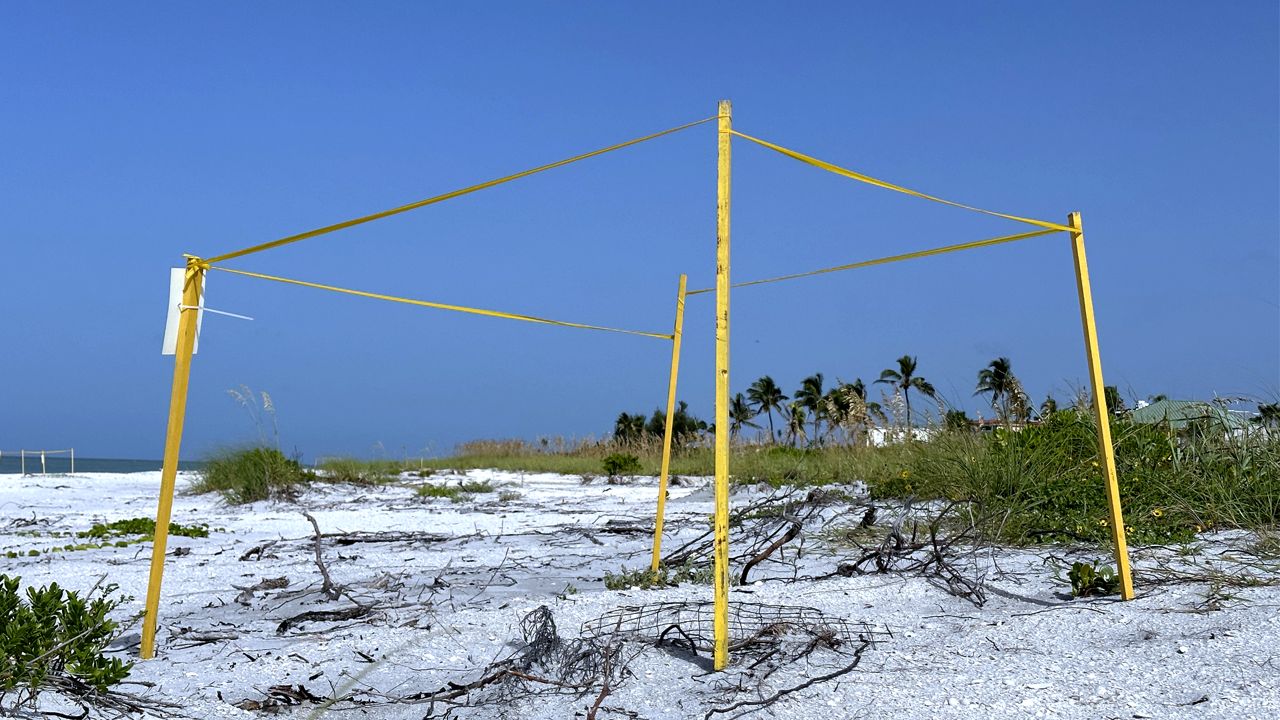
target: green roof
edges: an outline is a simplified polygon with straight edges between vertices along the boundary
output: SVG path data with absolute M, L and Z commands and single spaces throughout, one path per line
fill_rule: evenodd
M 1154 402 L 1132 411 L 1129 418 L 1132 422 L 1149 424 L 1166 423 L 1175 428 L 1183 428 L 1197 420 L 1206 420 L 1218 422 L 1231 429 L 1243 429 L 1248 426 L 1245 420 L 1231 413 L 1227 409 L 1205 402 L 1197 401 L 1170 400 L 1166 399 Z

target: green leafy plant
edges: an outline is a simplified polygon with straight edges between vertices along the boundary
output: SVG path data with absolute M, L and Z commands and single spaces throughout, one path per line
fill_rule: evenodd
M 96 523 L 87 531 L 77 532 L 78 537 L 99 539 L 129 535 L 140 535 L 147 539 L 154 537 L 155 527 L 155 520 L 151 518 L 134 518 L 117 520 L 109 523 Z M 198 538 L 208 537 L 208 526 L 203 524 L 197 525 L 183 525 L 171 522 L 169 526 L 169 535 Z
M 459 487 L 464 493 L 479 494 L 491 493 L 496 490 L 490 481 L 465 480 L 460 483 Z
M 602 469 L 611 479 L 623 475 L 639 473 L 642 468 L 639 459 L 636 455 L 627 453 L 614 453 L 605 457 L 602 461 Z
M 621 569 L 618 574 L 606 572 L 603 580 L 607 590 L 624 590 L 634 587 L 646 589 L 676 586 L 684 582 L 699 584 L 711 584 L 713 577 L 713 567 L 709 564 L 701 566 L 686 564 L 673 567 L 661 566 L 656 574 L 648 567 L 631 570 Z
M 55 583 L 39 588 L 26 588 L 25 599 L 20 591 L 20 578 L 0 574 L 0 714 L 9 714 L 21 708 L 33 709 L 41 693 L 50 690 L 81 697 L 88 691 L 103 693 L 129 675 L 132 663 L 102 655 L 106 647 L 116 635 L 117 624 L 107 617 L 124 599 L 111 597 L 117 586 L 111 585 L 84 597 L 73 591 L 66 591 Z
M 427 484 L 419 487 L 417 493 L 420 497 L 433 498 L 444 498 L 456 503 L 465 501 L 471 498 L 460 486 L 452 485 L 437 485 Z
M 1105 596 L 1118 594 L 1120 587 L 1120 580 L 1111 566 L 1099 566 L 1092 563 L 1074 562 L 1068 574 L 1073 597 Z
M 444 498 L 456 503 L 468 501 L 474 499 L 474 495 L 495 492 L 495 488 L 490 481 L 464 480 L 455 485 L 440 485 L 428 484 L 419 486 L 417 492 L 419 496 L 431 498 Z

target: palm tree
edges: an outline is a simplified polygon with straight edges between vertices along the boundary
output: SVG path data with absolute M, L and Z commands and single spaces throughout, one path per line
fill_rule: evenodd
M 794 399 L 804 408 L 813 414 L 813 424 L 814 428 L 813 439 L 816 443 L 820 438 L 819 425 L 824 415 L 824 394 L 823 387 L 824 377 L 822 373 L 816 373 L 802 380 L 801 388 L 794 395 Z
M 1253 418 L 1253 422 L 1267 428 L 1280 426 L 1280 402 L 1266 403 L 1258 402 L 1257 409 L 1258 414 Z
M 645 435 L 645 416 L 641 414 L 633 414 L 621 412 L 615 422 L 614 435 L 615 439 L 623 443 L 631 443 L 639 441 Z
M 688 412 L 688 405 L 686 401 L 680 400 L 673 416 L 672 431 L 672 439 L 674 447 L 681 447 L 687 443 L 695 440 L 701 431 L 706 431 L 708 427 L 707 423 Z M 665 434 L 666 412 L 660 408 L 655 408 L 647 423 L 642 428 L 643 433 L 654 438 L 662 438 Z M 643 421 L 643 416 L 636 416 L 634 420 Z
M 930 398 L 936 398 L 936 392 L 933 386 L 924 378 L 915 375 L 917 364 L 916 358 L 905 354 L 897 360 L 898 369 L 884 369 L 876 383 L 889 384 L 902 392 L 905 405 L 906 425 L 910 438 L 911 419 L 910 390 L 914 389 Z
M 1042 418 L 1048 418 L 1058 411 L 1058 405 L 1056 400 L 1050 393 L 1040 406 L 1040 414 Z
M 766 375 L 754 382 L 747 391 L 747 398 L 758 414 L 762 412 L 768 415 L 770 442 L 774 441 L 775 435 L 772 411 L 776 410 L 785 415 L 784 403 L 789 399 L 787 395 L 783 393 L 771 376 Z
M 865 398 L 865 389 L 860 380 L 854 384 L 839 382 L 837 386 L 828 392 L 825 398 L 824 408 L 829 424 L 829 433 L 833 433 L 838 429 L 843 429 L 847 438 L 852 442 L 856 443 L 860 437 L 859 433 L 866 428 L 868 417 L 868 408 Z
M 857 378 L 850 386 L 864 402 L 868 410 L 869 418 L 878 418 L 883 422 L 887 422 L 887 417 L 880 403 L 867 400 L 867 388 L 861 378 Z
M 1108 411 L 1114 415 L 1125 415 L 1128 411 L 1124 400 L 1118 390 L 1118 386 L 1104 386 L 1104 398 Z
M 743 426 L 759 428 L 757 424 L 750 422 L 758 413 L 754 411 L 742 393 L 737 393 L 731 400 L 729 411 L 731 438 L 736 438 Z
M 788 422 L 787 429 L 787 434 L 788 440 L 793 447 L 797 445 L 799 440 L 806 439 L 806 435 L 804 425 L 806 420 L 804 407 L 799 401 L 794 401 L 788 406 L 787 417 Z
M 944 426 L 946 430 L 953 432 L 959 432 L 968 431 L 971 426 L 971 422 L 967 415 L 963 410 L 955 409 L 947 410 L 944 416 Z
M 865 405 L 867 412 L 866 424 L 869 430 L 873 420 L 878 420 L 881 424 L 888 425 L 888 420 L 887 415 L 881 404 L 867 399 L 867 390 L 865 385 L 861 378 L 857 378 L 849 387 L 860 397 Z
M 849 434 L 847 429 L 852 423 L 852 417 L 856 412 L 854 405 L 854 401 L 849 392 L 843 389 L 843 385 L 837 383 L 837 386 L 830 389 L 823 398 L 823 413 L 828 422 L 827 433 L 829 437 L 835 436 L 839 430 L 846 429 L 846 434 Z
M 989 394 L 991 406 L 1007 426 L 1011 420 L 1025 420 L 1029 413 L 1029 404 L 1023 387 L 1011 370 L 1011 361 L 1006 357 L 998 357 L 979 372 L 975 395 Z

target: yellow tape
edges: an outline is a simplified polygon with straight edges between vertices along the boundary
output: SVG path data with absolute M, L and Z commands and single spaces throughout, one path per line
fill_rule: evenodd
M 1040 230 L 1024 233 L 998 237 L 891 256 L 804 272 L 738 283 L 731 285 L 735 288 L 771 283 L 866 267 L 972 249 L 1012 242 L 1055 233 L 1058 230 Z M 716 288 L 704 288 L 686 292 L 686 296 L 712 292 Z
M 824 170 L 865 183 L 924 199 L 992 216 L 1000 217 L 1057 231 L 1070 232 L 1071 228 L 1060 224 L 988 210 L 936 197 L 850 170 L 739 132 L 735 130 L 732 134 Z
M 215 263 L 278 247 L 406 212 L 489 188 L 545 171 L 597 156 L 690 128 L 717 119 L 717 117 L 710 117 L 562 160 L 422 200 L 398 207 L 315 229 L 210 258 L 208 262 Z
M 208 266 L 209 269 L 255 278 L 369 298 L 457 312 L 543 324 L 582 329 L 595 330 L 672 340 L 674 335 L 600 326 L 549 319 L 533 316 L 412 299 L 339 287 L 222 267 Z

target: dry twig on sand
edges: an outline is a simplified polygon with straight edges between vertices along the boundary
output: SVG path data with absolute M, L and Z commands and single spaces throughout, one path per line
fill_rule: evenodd
M 314 531 L 314 542 L 315 562 L 322 576 L 323 581 L 322 591 L 329 599 L 336 600 L 341 596 L 342 588 L 335 586 L 332 581 L 327 568 L 323 560 L 321 543 L 322 535 L 318 523 L 310 513 L 303 511 L 303 516 L 312 524 Z

